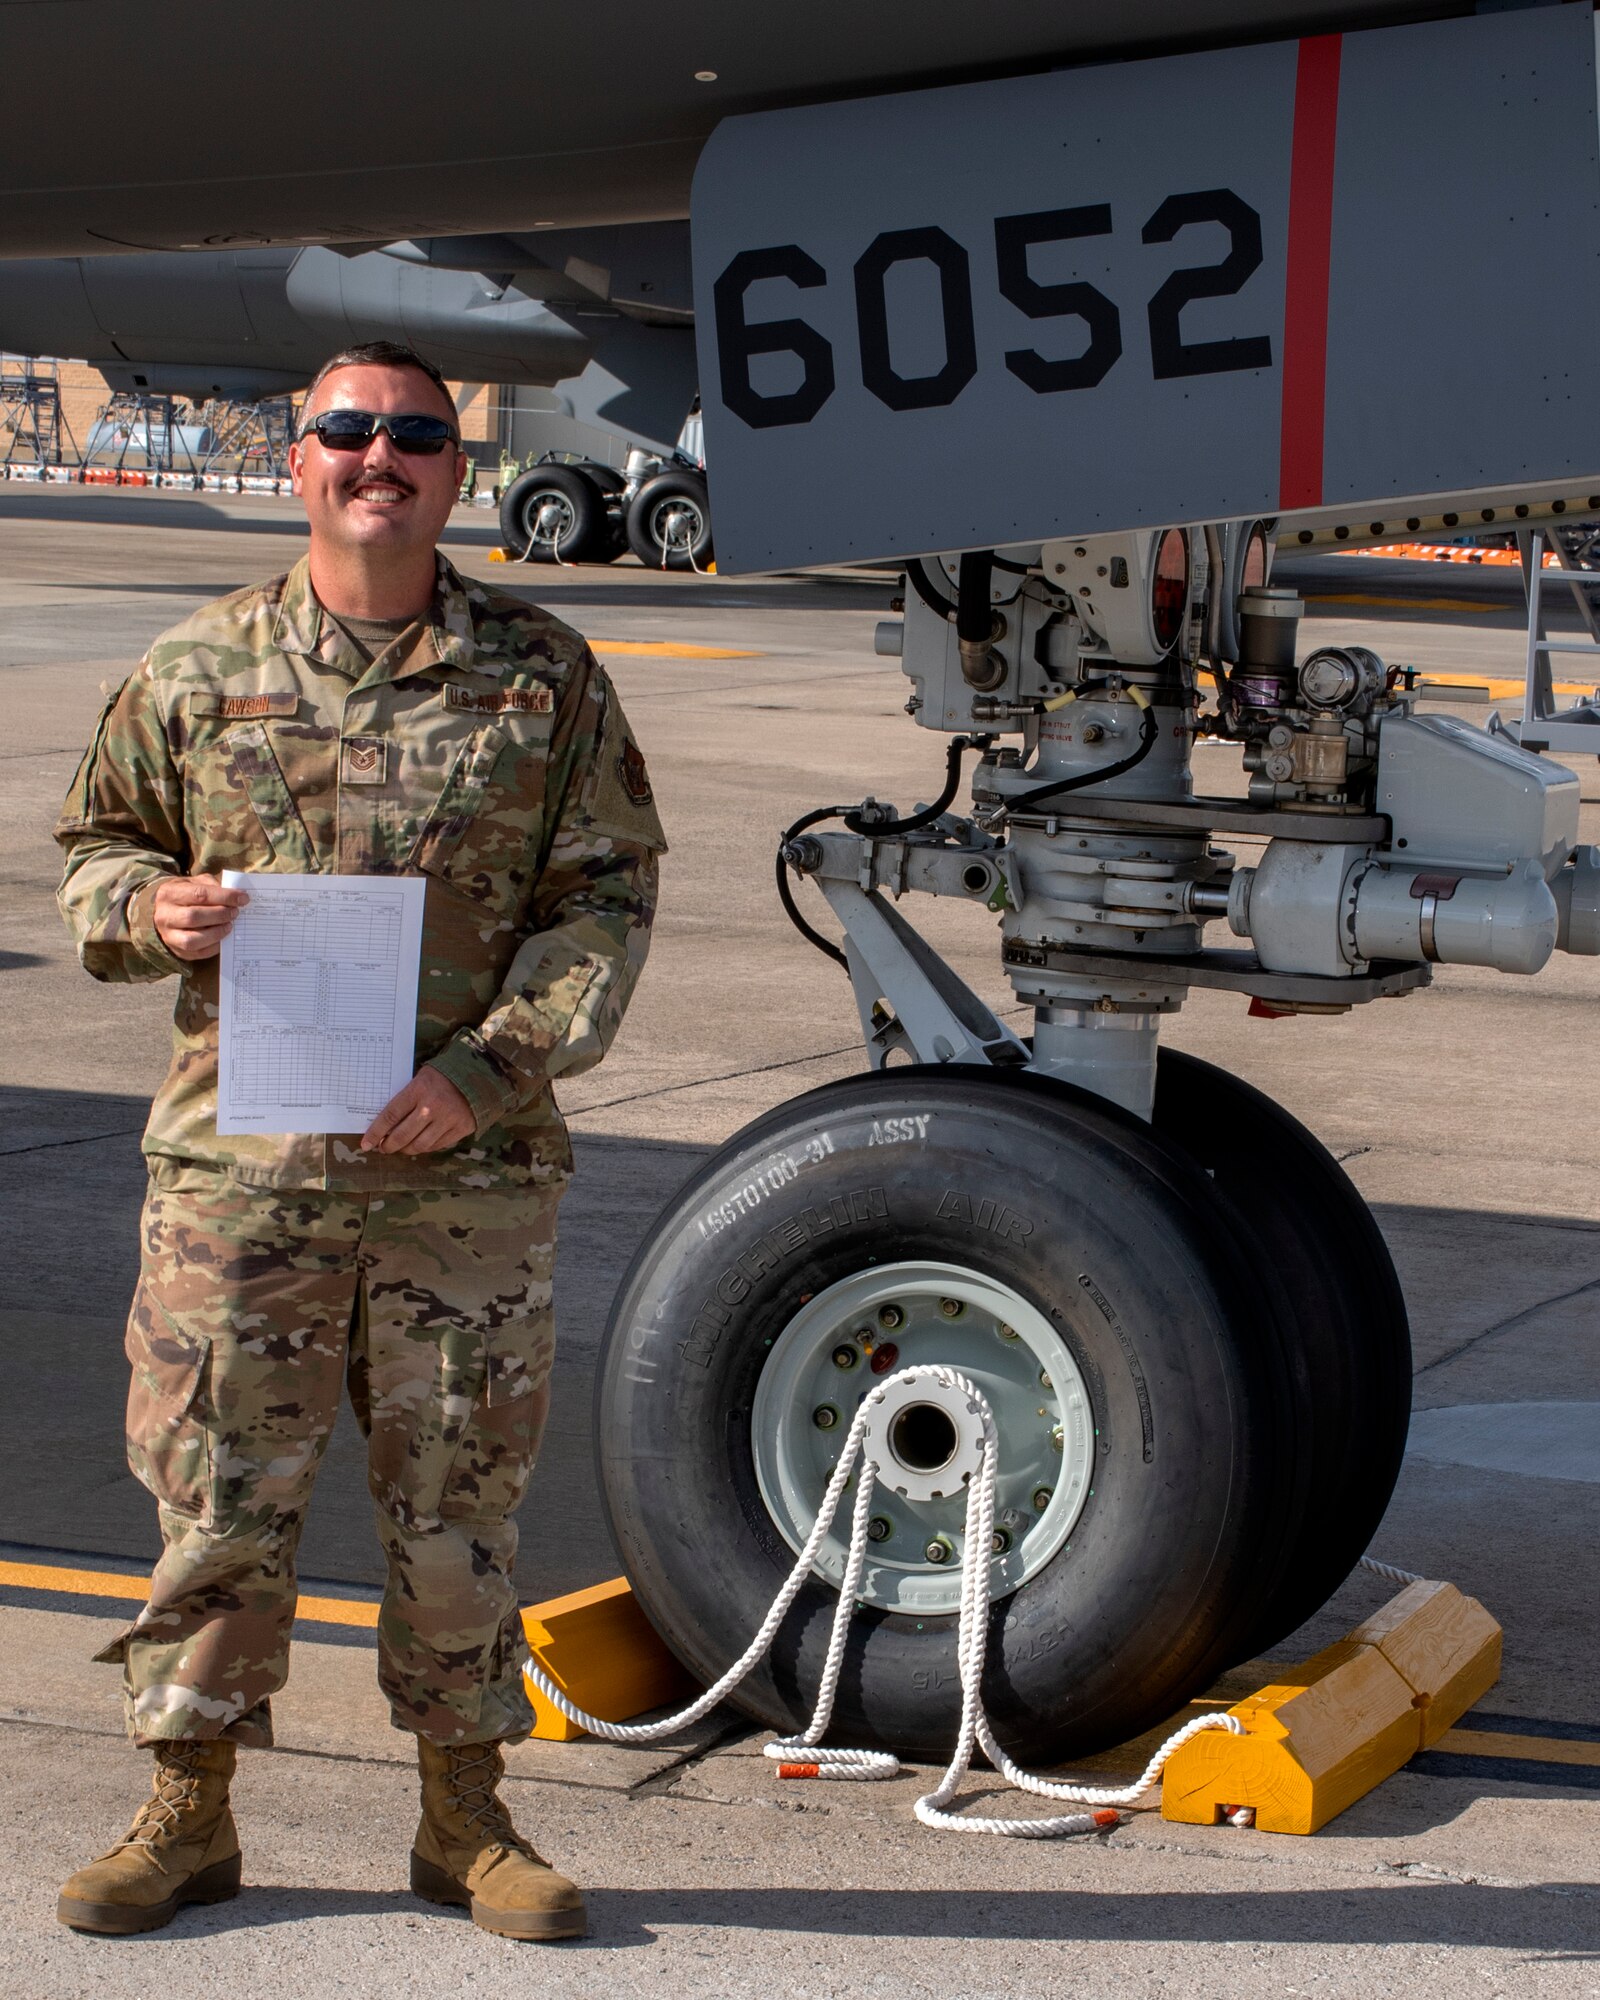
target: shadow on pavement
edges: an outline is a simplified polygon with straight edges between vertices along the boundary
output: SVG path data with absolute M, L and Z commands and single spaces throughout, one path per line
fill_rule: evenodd
M 52 491 L 48 488 L 14 486 L 0 492 L 0 520 L 31 520 L 53 522 L 82 522 L 85 526 L 221 532 L 306 538 L 306 520 L 297 503 L 283 502 L 281 516 L 264 510 L 236 511 L 197 495 L 168 498 L 110 492 Z M 498 546 L 502 540 L 497 521 L 486 513 L 484 525 L 468 520 L 449 524 L 447 540 L 489 547 Z
M 154 1504 L 124 1465 L 123 1414 L 128 1387 L 122 1325 L 138 1271 L 138 1214 L 146 1179 L 139 1146 L 147 1105 L 143 1098 L 14 1088 L 0 1091 L 0 1212 L 7 1217 L 0 1297 L 7 1356 L 38 1392 L 0 1421 L 0 1516 L 8 1540 L 39 1547 L 149 1562 L 158 1551 Z M 524 1510 L 518 1582 L 528 1602 L 564 1593 L 616 1573 L 594 1486 L 589 1415 L 593 1365 L 615 1287 L 650 1221 L 709 1149 L 574 1133 L 578 1172 L 561 1208 L 556 1289 L 558 1348 L 552 1418 Z M 336 1583 L 381 1584 L 362 1442 L 346 1405 L 320 1472 L 300 1554 L 302 1574 Z
M 606 583 L 598 567 L 577 579 L 536 566 L 505 566 L 489 578 L 494 587 L 539 602 L 563 616 L 577 608 L 633 610 L 652 609 L 750 609 L 754 603 L 763 611 L 863 610 L 877 604 L 885 608 L 895 580 L 886 576 L 863 576 L 859 581 L 834 577 L 674 578 L 635 583 L 631 580 Z
M 137 1222 L 145 1175 L 138 1142 L 147 1106 L 137 1097 L 16 1088 L 0 1092 L 0 1211 L 6 1218 L 0 1306 L 13 1374 L 37 1392 L 10 1405 L 0 1460 L 0 1515 L 8 1541 L 145 1562 L 157 1551 L 153 1506 L 123 1467 L 123 1410 L 128 1382 L 121 1329 L 137 1270 Z M 532 1602 L 614 1575 L 615 1559 L 602 1526 L 592 1463 L 590 1404 L 594 1363 L 614 1292 L 634 1248 L 669 1197 L 707 1154 L 704 1146 L 575 1132 L 578 1173 L 562 1207 L 556 1286 L 558 1346 L 553 1414 L 522 1521 L 518 1583 Z M 1501 1354 L 1524 1354 L 1544 1395 L 1566 1383 L 1564 1314 L 1577 1313 L 1595 1264 L 1595 1234 L 1486 1210 L 1385 1206 L 1377 1211 L 1411 1293 L 1426 1400 L 1495 1400 Z M 1546 1482 L 1409 1462 L 1378 1553 L 1474 1589 L 1508 1626 L 1508 1672 L 1521 1656 L 1560 1659 L 1563 1687 L 1582 1642 L 1566 1623 L 1537 1615 L 1571 1547 L 1537 1530 L 1551 1497 Z M 302 1549 L 303 1573 L 333 1582 L 380 1583 L 361 1441 L 346 1410 L 323 1466 Z M 1347 1629 L 1347 1605 L 1338 1597 L 1299 1636 L 1309 1653 Z M 1439 1273 L 1481 1268 L 1486 1289 L 1463 1302 Z M 1561 1490 L 1572 1527 L 1587 1516 L 1594 1489 Z M 1552 1715 L 1543 1686 L 1512 1706 Z M 1501 1525 L 1489 1544 L 1471 1526 L 1487 1517 Z M 1495 1306 L 1491 1278 L 1506 1294 Z
M 650 1945 L 661 1929 L 676 1926 L 822 1936 L 1017 1941 L 1057 1938 L 1110 1943 L 1296 1943 L 1483 1946 L 1558 1961 L 1599 1959 L 1592 1885 L 1555 1883 L 1530 1888 L 1410 1881 L 1386 1886 L 1267 1889 L 1253 1883 L 1249 1894 L 1005 1890 L 764 1888 L 599 1890 L 587 1892 L 591 1934 L 562 1946 L 568 1952 Z M 247 1887 L 236 1903 L 180 1914 L 175 1931 L 212 1934 L 329 1917 L 442 1914 L 402 1891 Z M 139 1939 L 118 1940 L 118 1951 L 138 1947 Z

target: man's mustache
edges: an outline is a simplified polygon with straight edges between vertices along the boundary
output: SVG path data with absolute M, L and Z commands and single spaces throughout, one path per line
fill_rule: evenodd
M 362 485 L 380 483 L 393 486 L 408 494 L 416 490 L 413 484 L 398 473 L 386 469 L 379 471 L 364 470 L 343 483 L 345 490 L 352 493 Z

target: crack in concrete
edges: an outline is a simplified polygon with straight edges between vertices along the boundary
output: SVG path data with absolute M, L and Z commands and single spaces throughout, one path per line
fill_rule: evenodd
M 625 1095 L 564 1112 L 568 1121 L 600 1111 L 667 1095 L 807 1064 L 851 1053 L 860 1046 L 857 1042 L 837 1048 L 711 1076 L 698 1078 Z
M 100 1728 L 10 1709 L 0 1713 L 0 1728 L 12 1727 L 55 1732 L 118 1744 L 127 1743 L 123 1729 Z M 272 1756 L 299 1758 L 409 1773 L 414 1768 L 408 1756 L 384 1757 L 281 1743 L 273 1747 Z M 536 1786 L 633 1796 L 651 1780 L 609 1784 L 592 1778 L 566 1778 L 539 1772 L 523 1772 L 507 1768 L 502 1783 L 509 1785 Z M 684 1755 L 691 1760 L 718 1746 L 712 1743 L 702 1752 L 689 1751 Z M 676 1776 L 682 1760 L 671 1768 Z
M 685 1081 L 625 1095 L 574 1109 L 563 1108 L 563 1114 L 569 1121 L 603 1110 L 720 1083 L 768 1073 L 853 1053 L 862 1049 L 859 1040 L 838 1047 L 806 1055 Z M 1014 1006 L 997 1010 L 997 1019 L 1032 1011 L 1028 1007 Z
M 627 1796 L 633 1800 L 674 1792 L 677 1783 L 687 1772 L 734 1741 L 743 1741 L 755 1733 L 755 1725 L 743 1719 L 728 1719 L 703 1746 L 687 1749 L 661 1770 L 627 1786 Z
M 1293 1849 L 1267 1853 L 1249 1847 L 1230 1854 L 1209 1846 L 1167 1838 L 1130 1837 L 1127 1827 L 1111 1834 L 1106 1844 L 1121 1853 L 1149 1852 L 1181 1856 L 1186 1860 L 1219 1862 L 1228 1867 L 1254 1867 L 1295 1870 L 1311 1865 L 1334 1875 L 1373 1876 L 1393 1881 L 1490 1888 L 1583 1899 L 1600 1896 L 1600 1889 L 1579 1883 L 1560 1883 L 1447 1870 L 1422 1860 L 1344 1860 L 1330 1854 L 1328 1847 L 1316 1839 L 1298 1842 Z M 1390 1835 L 1391 1839 L 1416 1837 Z
M 1600 1290 L 1600 1277 L 1596 1277 L 1568 1290 L 1538 1301 L 1477 1333 L 1415 1371 L 1414 1380 L 1462 1356 L 1493 1336 L 1513 1330 L 1549 1308 Z
M 121 1128 L 112 1131 L 79 1136 L 18 1147 L 0 1148 L 0 1158 L 20 1156 L 45 1150 L 53 1150 L 83 1144 L 90 1144 L 113 1138 L 142 1134 L 145 1128 L 142 1123 L 139 1127 Z

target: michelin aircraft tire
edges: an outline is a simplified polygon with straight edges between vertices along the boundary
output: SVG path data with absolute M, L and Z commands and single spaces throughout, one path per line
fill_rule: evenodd
M 538 464 L 519 476 L 502 496 L 500 511 L 501 530 L 508 549 L 517 559 L 545 563 L 608 560 L 613 538 L 602 493 L 595 481 L 574 467 Z
M 999 1737 L 1019 1756 L 1048 1760 L 1107 1747 L 1162 1721 L 1241 1653 L 1264 1589 L 1275 1590 L 1304 1505 L 1298 1425 L 1272 1286 L 1261 1287 L 1234 1249 L 1224 1209 L 1204 1174 L 1146 1127 L 1085 1095 L 1024 1074 L 901 1068 L 826 1085 L 737 1134 L 682 1190 L 642 1244 L 619 1293 L 597 1375 L 596 1437 L 603 1500 L 624 1566 L 644 1611 L 692 1672 L 709 1684 L 744 1650 L 784 1580 L 857 1403 L 881 1377 L 919 1360 L 953 1361 L 994 1403 L 1001 1433 L 999 1519 L 1013 1543 L 996 1554 L 985 1698 Z M 906 1466 L 888 1456 L 874 1511 L 884 1528 L 852 1627 L 830 1741 L 882 1745 L 924 1760 L 948 1755 L 960 1714 L 954 1591 L 964 1491 L 926 1494 L 945 1444 L 926 1439 L 948 1416 L 920 1405 L 905 1412 Z M 825 1574 L 804 1587 L 766 1659 L 731 1699 L 759 1721 L 787 1730 L 809 1720 L 837 1595 Z M 842 1536 L 820 1565 L 842 1568 Z
M 655 569 L 706 571 L 713 564 L 714 552 L 708 495 L 704 479 L 693 471 L 664 471 L 644 483 L 627 508 L 625 524 L 627 542 L 643 566 Z
M 1411 1402 L 1411 1354 L 1406 1303 L 1386 1245 L 1369 1208 L 1338 1163 L 1312 1134 L 1280 1106 L 1235 1076 L 1188 1054 L 1160 1050 L 1153 1127 L 1196 1161 L 1234 1212 L 1234 1224 L 1256 1268 L 1275 1272 L 1291 1302 L 1291 1353 L 1300 1401 L 1307 1407 L 1311 1499 L 1279 1588 L 1264 1598 L 1245 1654 L 1266 1653 L 1320 1608 L 1356 1566 L 1384 1516 L 1403 1462 Z

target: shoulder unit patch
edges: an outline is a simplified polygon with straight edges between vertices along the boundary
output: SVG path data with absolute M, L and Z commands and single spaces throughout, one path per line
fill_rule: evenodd
M 634 804 L 641 807 L 651 803 L 653 796 L 644 757 L 636 743 L 629 739 L 623 743 L 618 762 L 618 771 L 625 791 Z

